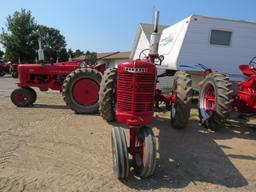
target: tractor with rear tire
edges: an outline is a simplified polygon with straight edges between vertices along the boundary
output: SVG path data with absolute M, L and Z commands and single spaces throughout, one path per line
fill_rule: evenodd
M 19 65 L 15 64 L 14 64 L 10 62 L 4 63 L 5 62 L 0 62 L 0 77 L 1 77 L 7 74 L 11 74 L 13 78 L 17 78 L 18 76 L 17 66 Z
M 37 96 L 36 92 L 32 87 L 39 88 L 40 91 L 57 90 L 61 92 L 66 103 L 71 109 L 77 113 L 85 114 L 92 113 L 96 113 L 98 110 L 98 93 L 101 80 L 101 77 L 105 70 L 105 64 L 96 65 L 86 65 L 83 60 L 71 60 L 73 61 L 59 63 L 49 64 L 22 64 L 18 66 L 19 80 L 17 84 L 19 88 L 14 90 L 11 94 L 11 101 L 18 107 L 27 107 L 32 105 L 36 100 Z
M 166 106 L 171 108 L 171 124 L 178 129 L 183 128 L 187 125 L 190 112 L 190 104 L 192 97 L 192 81 L 190 77 L 187 73 L 180 71 L 175 73 L 172 92 L 170 95 L 163 95 L 161 90 L 155 88 L 158 80 L 162 75 L 157 76 L 157 71 L 156 64 L 162 62 L 164 58 L 158 54 L 158 47 L 160 36 L 158 32 L 158 26 L 159 12 L 156 11 L 155 18 L 154 30 L 151 37 L 149 53 L 146 58 L 142 58 L 125 62 L 119 64 L 117 69 L 107 69 L 102 78 L 99 95 L 99 110 L 102 118 L 109 122 L 116 120 L 129 126 L 129 139 L 127 143 L 124 131 L 122 127 L 113 127 L 111 136 L 112 144 L 113 168 L 114 175 L 119 179 L 125 179 L 128 175 L 132 166 L 135 174 L 142 178 L 152 176 L 156 167 L 156 147 L 155 138 L 152 130 L 148 125 L 153 122 L 154 104 L 158 105 L 159 102 L 164 102 L 169 104 Z
M 222 127 L 224 122 L 227 117 L 228 119 L 230 112 L 235 111 L 240 113 L 251 114 L 256 114 L 256 58 L 255 56 L 248 64 L 244 64 L 239 66 L 240 70 L 246 77 L 246 79 L 234 85 L 229 80 L 228 76 L 224 74 L 217 72 L 213 72 L 209 68 L 205 78 L 202 83 L 200 90 L 199 97 L 199 111 L 200 123 L 207 128 L 215 130 Z

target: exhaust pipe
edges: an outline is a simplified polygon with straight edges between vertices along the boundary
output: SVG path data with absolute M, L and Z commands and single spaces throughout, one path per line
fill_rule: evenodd
M 158 55 L 158 49 L 160 38 L 160 34 L 158 32 L 159 18 L 160 12 L 158 11 L 156 11 L 154 15 L 154 26 L 153 31 L 151 35 L 150 41 L 149 56 L 152 58 L 154 58 L 154 56 Z
M 157 11 L 154 13 L 154 27 L 153 31 L 154 33 L 158 33 L 159 18 L 160 13 L 161 12 Z

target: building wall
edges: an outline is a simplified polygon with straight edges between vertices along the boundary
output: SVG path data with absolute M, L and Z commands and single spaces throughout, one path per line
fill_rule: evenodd
M 135 52 L 134 57 L 131 59 L 139 59 L 139 56 L 140 52 L 144 50 L 144 49 L 148 49 L 149 47 L 149 42 L 145 34 L 144 33 L 143 31 L 140 35 L 139 39 Z

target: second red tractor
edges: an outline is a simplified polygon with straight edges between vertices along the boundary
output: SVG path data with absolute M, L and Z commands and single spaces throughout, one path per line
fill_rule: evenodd
M 201 87 L 199 97 L 199 113 L 201 124 L 209 128 L 213 129 L 217 129 L 223 126 L 223 122 L 229 115 L 231 111 L 236 111 L 241 113 L 252 114 L 256 114 L 256 58 L 255 56 L 248 64 L 240 65 L 239 67 L 241 71 L 244 75 L 246 77 L 244 81 L 239 82 L 235 84 L 229 81 L 229 79 L 227 75 L 217 72 L 213 72 L 209 69 L 207 75 L 204 80 Z
M 105 64 L 97 65 L 87 65 L 81 60 L 74 60 L 72 61 L 59 63 L 49 64 L 22 64 L 18 66 L 19 80 L 17 84 L 19 88 L 14 90 L 11 95 L 11 99 L 14 104 L 19 107 L 25 107 L 30 106 L 36 101 L 37 95 L 33 87 L 39 88 L 40 91 L 48 91 L 49 89 L 61 91 L 64 99 L 64 100 L 69 107 L 77 113 L 96 113 L 98 110 L 98 95 L 102 73 L 105 71 Z

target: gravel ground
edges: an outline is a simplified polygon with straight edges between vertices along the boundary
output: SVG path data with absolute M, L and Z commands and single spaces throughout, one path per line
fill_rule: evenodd
M 110 131 L 112 126 L 118 123 L 111 125 L 102 120 L 99 115 L 76 115 L 70 110 L 66 108 L 60 94 L 55 92 L 40 93 L 34 106 L 29 108 L 17 108 L 11 102 L 9 96 L 15 85 L 16 80 L 9 77 L 0 78 L 0 191 L 16 192 L 29 191 L 50 191 L 54 192 L 63 191 L 181 191 L 219 191 L 256 191 L 256 129 L 254 120 L 249 121 L 245 119 L 231 119 L 227 125 L 217 132 L 212 132 L 199 127 L 196 109 L 192 110 L 189 126 L 183 130 L 176 130 L 171 127 L 169 121 L 169 112 L 156 112 L 152 127 L 157 139 L 158 157 L 158 164 L 155 175 L 150 178 L 142 180 L 131 175 L 128 179 L 122 182 L 115 179 L 112 174 L 112 164 Z

